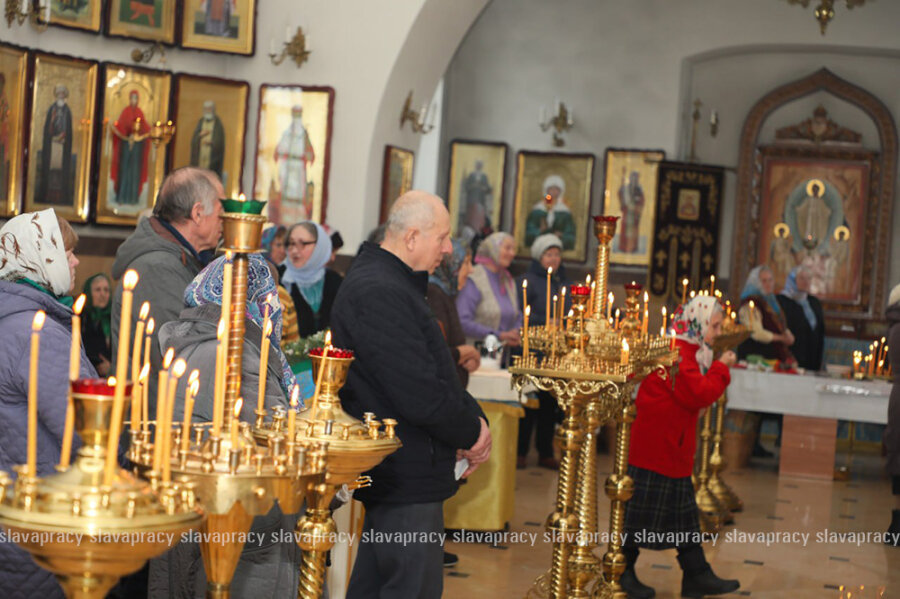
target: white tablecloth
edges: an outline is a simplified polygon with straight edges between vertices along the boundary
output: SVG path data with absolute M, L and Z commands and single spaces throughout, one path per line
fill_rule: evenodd
M 471 372 L 467 389 L 472 396 L 477 399 L 520 403 L 519 394 L 511 388 L 511 374 L 506 370 L 480 368 L 472 373 Z
M 732 381 L 727 390 L 728 408 L 771 413 L 790 414 L 807 417 L 830 418 L 882 424 L 887 424 L 887 409 L 891 385 L 882 381 L 853 381 L 845 379 L 835 379 L 810 375 L 793 375 L 761 372 L 738 369 L 731 369 Z

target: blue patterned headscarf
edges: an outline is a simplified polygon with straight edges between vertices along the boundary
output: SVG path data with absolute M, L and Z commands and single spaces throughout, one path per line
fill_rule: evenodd
M 760 280 L 760 276 L 763 271 L 773 272 L 768 265 L 763 264 L 752 269 L 749 274 L 744 287 L 741 293 L 740 298 L 742 301 L 753 296 L 759 296 L 765 299 L 769 306 L 776 315 L 781 315 L 781 308 L 774 293 L 767 294 L 763 292 Z
M 448 296 L 453 297 L 458 293 L 458 286 L 459 272 L 466 258 L 466 249 L 461 240 L 457 239 L 451 240 L 452 246 L 452 252 L 444 257 L 441 263 L 429 277 L 429 282 L 434 284 L 441 288 Z
M 260 254 L 249 254 L 248 259 L 248 274 L 246 308 L 246 317 L 262 329 L 267 305 L 269 306 L 272 331 L 269 336 L 271 346 L 279 357 L 282 368 L 282 376 L 281 387 L 287 397 L 296 382 L 295 378 L 280 347 L 283 318 L 282 310 L 278 297 L 276 284 L 267 261 Z M 225 257 L 221 256 L 204 268 L 186 288 L 184 296 L 185 304 L 190 307 L 212 304 L 221 306 L 222 302 Z M 271 302 L 267 304 L 267 298 L 271 298 Z

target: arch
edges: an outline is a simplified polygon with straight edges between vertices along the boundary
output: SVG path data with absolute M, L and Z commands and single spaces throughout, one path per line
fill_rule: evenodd
M 806 77 L 776 88 L 757 101 L 749 112 L 743 124 L 740 140 L 734 228 L 735 236 L 732 259 L 731 294 L 737 296 L 756 256 L 759 222 L 758 206 L 753 201 L 755 187 L 762 184 L 755 165 L 760 132 L 765 121 L 775 110 L 788 103 L 818 91 L 825 91 L 859 108 L 874 121 L 879 137 L 882 169 L 872 177 L 877 181 L 877 222 L 887 224 L 879 228 L 874 246 L 874 255 L 866 258 L 873 260 L 871 288 L 866 316 L 870 318 L 883 311 L 886 289 L 887 264 L 890 248 L 890 227 L 897 172 L 898 145 L 896 125 L 889 109 L 876 96 L 823 68 Z

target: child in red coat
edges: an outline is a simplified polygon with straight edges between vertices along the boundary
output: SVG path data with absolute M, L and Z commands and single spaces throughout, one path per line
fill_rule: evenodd
M 714 403 L 723 393 L 730 381 L 729 368 L 737 359 L 730 350 L 714 361 L 712 343 L 721 330 L 724 308 L 714 296 L 698 296 L 676 310 L 674 325 L 680 359 L 674 378 L 651 374 L 641 383 L 636 400 L 636 419 L 632 426 L 628 474 L 634 481 L 634 495 L 626 505 L 624 553 L 628 564 L 620 582 L 630 599 L 649 599 L 655 596 L 655 590 L 637 580 L 634 567 L 640 548 L 662 550 L 676 547 L 678 561 L 683 571 L 682 596 L 695 598 L 731 592 L 739 588 L 739 581 L 719 579 L 712 571 L 704 555 L 694 488 L 691 478 L 696 447 L 696 429 L 700 411 Z

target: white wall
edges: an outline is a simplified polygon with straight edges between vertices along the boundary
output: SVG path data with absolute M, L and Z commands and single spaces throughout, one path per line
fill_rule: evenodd
M 388 143 L 416 149 L 419 136 L 398 128 L 402 102 L 410 88 L 421 101 L 431 97 L 457 45 L 488 0 L 259 0 L 256 56 L 241 57 L 174 49 L 168 50 L 166 66 L 155 62 L 148 66 L 250 81 L 251 89 L 243 182 L 244 190 L 252 189 L 259 85 L 263 83 L 329 85 L 336 89 L 327 221 L 342 232 L 347 248 L 355 248 L 377 219 L 384 145 Z M 54 28 L 41 33 L 28 26 L 8 28 L 0 23 L 0 41 L 92 59 L 130 64 L 130 50 L 149 44 Z M 298 70 L 290 59 L 275 67 L 268 58 L 269 39 L 283 40 L 287 27 L 301 26 L 308 35 L 309 61 Z M 123 236 L 128 230 L 103 227 L 84 227 L 81 234 Z
M 900 91 L 896 84 L 900 70 L 900 41 L 895 28 L 900 19 L 900 2 L 878 2 L 848 12 L 839 2 L 836 17 L 823 38 L 809 9 L 778 1 L 719 0 L 603 2 L 595 0 L 492 0 L 463 41 L 445 76 L 446 102 L 439 189 L 445 189 L 449 140 L 457 137 L 508 142 L 513 150 L 552 150 L 551 135 L 540 131 L 537 122 L 538 108 L 559 96 L 576 111 L 576 126 L 567 136 L 565 151 L 594 153 L 597 158 L 594 189 L 595 212 L 600 210 L 603 182 L 603 152 L 606 147 L 663 148 L 669 158 L 686 159 L 693 98 L 699 97 L 705 104 L 697 152 L 702 162 L 736 167 L 741 124 L 751 106 L 772 88 L 807 75 L 823 67 L 879 96 L 897 118 L 900 113 Z M 718 274 L 727 278 L 730 268 L 736 175 L 728 172 Z M 709 137 L 708 117 L 711 106 L 720 112 L 719 134 L 714 140 Z M 890 281 L 900 281 L 900 242 L 894 246 Z M 872 126 L 857 119 L 845 124 L 863 129 L 865 143 L 874 143 Z M 515 160 L 510 161 L 506 182 L 515 182 Z M 511 203 L 515 185 L 509 184 L 505 200 Z M 895 210 L 895 231 L 900 220 L 900 210 Z M 844 116 L 836 106 L 836 120 Z

